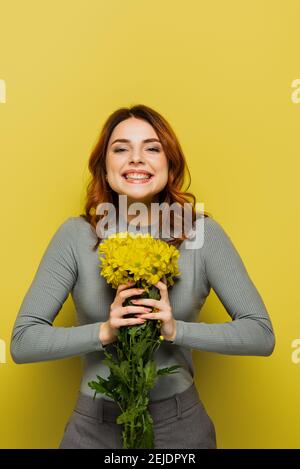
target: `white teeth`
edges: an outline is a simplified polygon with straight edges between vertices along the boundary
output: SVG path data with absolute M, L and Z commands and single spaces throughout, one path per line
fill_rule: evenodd
M 140 174 L 136 173 L 133 173 L 125 175 L 125 178 L 128 179 L 148 179 L 152 176 L 150 175 Z

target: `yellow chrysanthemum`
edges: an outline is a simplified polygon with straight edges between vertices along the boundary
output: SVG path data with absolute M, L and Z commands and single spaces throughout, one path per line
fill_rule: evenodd
M 156 284 L 162 277 L 166 276 L 167 281 L 167 285 L 174 285 L 174 278 L 180 275 L 178 268 L 178 260 L 180 253 L 177 248 L 161 240 L 153 238 L 150 234 L 133 233 L 128 231 L 111 235 L 99 245 L 100 260 L 102 264 L 100 274 L 115 288 L 132 280 L 137 281 L 141 279 L 143 287 L 147 289 L 148 284 Z

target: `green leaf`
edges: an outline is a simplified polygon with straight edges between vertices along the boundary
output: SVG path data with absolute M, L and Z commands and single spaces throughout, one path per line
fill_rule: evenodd
M 133 415 L 134 415 L 131 408 L 129 408 L 117 417 L 116 422 L 119 424 L 123 424 L 130 423 L 132 420 Z
M 118 377 L 121 381 L 122 382 L 127 385 L 130 386 L 129 382 L 128 377 L 129 366 L 127 361 L 124 361 L 119 365 L 112 363 L 108 360 L 103 360 L 103 364 L 104 364 L 110 367 L 111 371 L 111 373 Z
M 178 368 L 182 368 L 182 365 L 175 365 L 173 366 L 159 369 L 157 372 L 158 375 L 164 375 L 176 373 L 178 371 L 174 371 L 178 369 Z
M 145 384 L 145 385 L 148 389 L 152 388 L 152 387 L 154 384 L 156 376 L 156 364 L 154 360 L 149 360 L 151 361 L 148 361 L 144 368 Z
M 92 382 L 88 382 L 88 385 L 98 393 L 100 393 L 107 394 L 108 391 L 107 390 L 101 383 L 94 381 L 90 381 Z
M 154 448 L 154 437 L 153 424 L 153 420 L 148 410 L 144 415 L 144 431 L 141 437 L 137 443 L 137 448 L 149 449 Z

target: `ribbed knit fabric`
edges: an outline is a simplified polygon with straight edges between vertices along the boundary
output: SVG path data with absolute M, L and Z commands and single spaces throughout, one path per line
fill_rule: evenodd
M 248 355 L 267 356 L 271 354 L 276 343 L 272 324 L 264 303 L 229 236 L 218 222 L 210 217 L 204 218 L 204 245 L 196 249 L 187 249 L 185 240 L 180 246 L 179 269 L 181 274 L 169 290 L 169 297 L 176 324 L 176 336 L 174 342 L 163 341 L 155 356 L 158 368 L 179 364 L 183 365 L 178 373 L 159 377 L 149 396 L 152 401 L 170 397 L 187 389 L 193 382 L 194 372 L 191 349 L 234 355 Z M 102 364 L 104 348 L 99 339 L 100 324 L 108 319 L 110 306 L 114 299 L 116 292 L 100 274 L 99 250 L 91 251 L 98 237 L 91 225 L 81 217 L 70 217 L 59 226 L 48 244 L 32 282 L 23 300 L 14 325 L 11 340 L 11 355 L 16 363 L 29 363 L 60 359 L 81 355 L 83 362 L 83 372 L 80 389 L 83 394 L 95 396 L 87 383 L 95 379 L 97 374 L 105 378 L 109 376 L 109 368 Z M 228 322 L 213 324 L 197 322 L 197 316 L 212 287 L 231 318 Z M 53 321 L 61 309 L 70 293 L 76 309 L 77 323 L 76 327 L 63 327 L 53 326 Z M 115 348 L 110 344 L 105 347 L 116 357 Z M 108 400 L 113 400 L 104 395 L 96 395 Z

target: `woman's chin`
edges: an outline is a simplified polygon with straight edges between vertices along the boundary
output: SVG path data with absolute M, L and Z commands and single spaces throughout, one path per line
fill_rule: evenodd
M 148 188 L 140 186 L 135 186 L 131 187 L 125 187 L 127 188 L 122 187 L 122 193 L 123 195 L 127 195 L 128 198 L 132 198 L 138 200 L 138 199 L 142 199 L 152 197 L 153 193 L 153 190 L 150 191 Z

